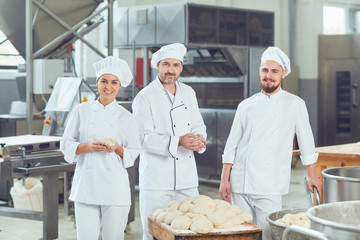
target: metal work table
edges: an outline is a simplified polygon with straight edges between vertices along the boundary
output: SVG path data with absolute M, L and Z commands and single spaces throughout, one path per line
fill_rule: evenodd
M 36 211 L 17 209 L 6 207 L 0 207 L 0 216 L 12 217 L 25 219 L 43 221 L 43 240 L 58 239 L 58 204 L 59 200 L 58 191 L 58 178 L 59 172 L 65 172 L 74 171 L 76 165 L 66 163 L 61 152 L 60 153 L 59 146 L 61 137 L 33 135 L 24 135 L 14 137 L 0 138 L 0 144 L 5 144 L 2 148 L 2 156 L 0 159 L 0 179 L 4 179 L 25 178 L 29 176 L 42 176 L 43 180 L 43 211 Z M 64 188 L 64 193 L 68 189 Z

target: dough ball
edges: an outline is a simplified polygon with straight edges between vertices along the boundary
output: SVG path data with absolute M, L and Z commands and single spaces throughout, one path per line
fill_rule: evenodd
M 227 211 L 231 211 L 235 213 L 236 214 L 241 214 L 242 213 L 242 209 L 239 207 L 235 205 L 230 206 L 227 210 Z
M 177 210 L 178 210 L 178 209 L 180 205 L 181 204 L 177 201 L 171 201 L 168 205 L 168 211 Z
M 175 217 L 171 223 L 171 227 L 174 229 L 185 230 L 189 230 L 192 223 L 191 219 L 188 217 L 184 215 L 180 215 L 180 216 Z
M 180 211 L 176 210 L 168 212 L 167 213 L 164 219 L 164 223 L 168 225 L 170 225 L 173 219 L 178 216 L 182 215 L 184 214 Z
M 207 215 L 207 217 L 213 224 L 214 225 L 220 225 L 224 223 L 227 219 L 227 217 L 224 211 L 217 211 L 213 213 Z
M 282 221 L 289 222 L 289 223 L 295 220 L 295 215 L 293 214 L 287 213 L 289 214 L 285 214 L 282 219 L 284 220 Z
M 307 217 L 305 212 L 299 212 L 301 213 L 293 214 L 289 213 L 284 215 L 283 217 L 277 220 L 276 221 L 276 222 L 287 225 L 297 225 L 302 226 L 308 228 L 310 228 L 310 221 Z
M 202 220 L 208 220 L 206 216 L 202 215 L 199 215 L 194 217 L 190 220 L 193 222 L 196 222 Z
M 193 197 L 193 201 L 195 204 L 199 202 L 206 201 L 213 201 L 211 198 L 205 195 L 200 195 L 196 196 L 194 199 Z
M 309 220 L 307 217 L 305 212 L 301 212 L 296 214 L 296 218 L 300 220 Z
M 205 219 L 204 220 L 200 220 L 192 223 L 190 230 L 196 232 L 196 233 L 200 233 L 205 234 L 213 230 L 213 225 L 209 220 Z
M 249 223 L 252 222 L 253 218 L 251 214 L 252 213 L 247 212 L 243 212 L 239 215 L 241 215 L 245 222 Z
M 105 138 L 101 141 L 104 142 L 110 146 L 111 147 L 116 145 L 116 142 L 111 138 Z
M 217 199 L 213 201 L 216 203 L 216 210 L 214 211 L 224 211 L 228 210 L 228 209 L 231 205 L 230 203 L 223 200 Z
M 190 211 L 190 212 L 199 214 L 203 215 L 206 215 L 212 213 L 213 211 L 209 209 L 201 207 L 197 207 L 195 206 L 191 208 Z
M 235 226 L 240 225 L 244 223 L 244 220 L 241 215 L 236 215 L 228 219 L 223 223 L 219 225 L 215 225 L 216 228 L 219 229 L 224 229 L 231 228 Z
M 157 217 L 156 220 L 162 223 L 164 222 L 164 219 L 168 212 L 166 211 L 161 212 Z
M 216 207 L 216 203 L 212 201 L 201 201 L 199 202 L 193 205 L 195 206 L 193 207 L 206 208 L 210 210 L 215 211 Z
M 237 215 L 235 212 L 228 210 L 225 212 L 226 217 L 229 218 L 233 217 Z
M 186 198 L 179 200 L 180 205 L 181 204 L 186 203 L 193 203 L 193 199 L 191 198 Z
M 203 216 L 203 215 L 195 213 L 189 212 L 188 212 L 184 215 L 187 216 L 191 219 L 196 217 L 199 216 Z
M 183 202 L 185 203 L 181 203 L 179 207 L 179 210 L 183 212 L 184 213 L 188 212 L 194 205 L 192 203 L 188 202 Z
M 156 219 L 157 219 L 157 218 L 161 212 L 164 212 L 166 210 L 163 208 L 159 208 L 161 209 L 157 209 L 152 215 L 153 218 Z

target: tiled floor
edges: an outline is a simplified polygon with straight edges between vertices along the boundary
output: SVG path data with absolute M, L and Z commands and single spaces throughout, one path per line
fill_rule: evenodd
M 20 219 L 4 217 L 0 217 L 0 240 L 37 240 L 42 238 L 42 222 L 38 221 Z M 307 203 L 305 189 L 304 178 L 306 174 L 306 170 L 299 161 L 294 169 L 292 169 L 292 173 L 290 193 L 283 197 L 283 209 L 294 208 L 307 208 Z M 73 217 L 65 216 L 64 215 L 63 205 L 59 205 L 59 240 L 76 240 L 76 230 L 74 226 L 74 222 Z M 141 240 L 142 232 L 138 207 L 138 194 L 136 195 L 135 214 L 135 221 L 129 224 L 129 231 L 126 233 L 125 240 Z M 218 191 L 218 183 L 212 181 L 210 182 L 202 182 L 199 188 L 200 194 L 207 195 L 213 199 L 220 198 Z

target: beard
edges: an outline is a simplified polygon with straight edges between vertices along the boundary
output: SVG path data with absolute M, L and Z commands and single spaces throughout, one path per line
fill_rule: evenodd
M 265 83 L 262 83 L 262 90 L 266 93 L 270 94 L 276 91 L 280 86 L 281 82 L 278 83 L 280 84 L 270 86 Z M 264 79 L 264 81 L 268 80 L 269 79 Z M 272 80 L 269 81 L 273 82 Z
M 168 84 L 171 84 L 176 82 L 179 76 L 176 76 L 176 74 L 164 73 L 166 74 L 159 74 L 159 78 L 161 82 Z M 168 79 L 169 75 L 171 77 L 173 77 L 173 79 Z

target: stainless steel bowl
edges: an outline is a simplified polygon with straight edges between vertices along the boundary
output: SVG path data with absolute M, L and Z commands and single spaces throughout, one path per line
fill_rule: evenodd
M 311 228 L 314 230 L 325 233 L 332 237 L 333 239 L 342 240 L 360 240 L 360 201 L 346 201 L 340 202 L 329 203 L 313 207 L 308 210 L 307 213 L 308 218 L 311 220 Z
M 329 203 L 334 202 L 345 201 L 360 200 L 360 167 L 338 167 L 334 168 L 324 169 L 321 173 L 324 178 L 324 203 Z
M 307 209 L 289 209 L 287 210 L 283 210 L 276 212 L 270 214 L 266 219 L 269 222 L 271 231 L 272 237 L 273 240 L 281 240 L 283 235 L 283 233 L 286 227 L 288 227 L 287 225 L 276 222 L 276 220 L 280 219 L 285 215 L 289 213 L 294 214 L 307 211 Z M 293 232 L 295 233 L 291 233 L 289 237 L 292 237 L 289 239 L 296 240 L 300 240 L 304 239 L 305 240 L 310 239 L 310 237 L 303 235 L 304 234 Z

